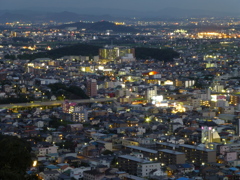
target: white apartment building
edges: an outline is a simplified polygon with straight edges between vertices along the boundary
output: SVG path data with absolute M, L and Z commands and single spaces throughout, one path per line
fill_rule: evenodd
M 160 162 L 146 162 L 144 163 L 139 163 L 137 169 L 137 176 L 142 177 L 148 177 L 150 172 L 153 170 L 161 170 L 161 167 Z
M 57 146 L 51 146 L 47 147 L 40 147 L 38 153 L 39 156 L 44 156 L 48 154 L 57 153 L 58 146 L 57 148 Z

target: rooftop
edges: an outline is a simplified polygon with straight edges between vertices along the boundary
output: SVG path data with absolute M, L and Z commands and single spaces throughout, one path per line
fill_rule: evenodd
M 157 152 L 158 151 L 154 150 L 142 147 L 136 146 L 127 146 L 127 148 L 129 148 L 143 151 L 156 154 Z
M 128 155 L 122 155 L 118 157 L 122 158 L 127 159 L 141 163 L 146 163 L 151 161 L 149 161 L 144 159 L 138 158 L 134 156 Z
M 172 150 L 166 149 L 163 149 L 159 150 L 159 151 L 171 154 L 181 155 L 186 153 L 184 153 Z
M 178 145 L 184 147 L 198 150 L 202 151 L 211 152 L 215 152 L 215 150 L 208 149 L 204 147 L 190 145 L 184 144 L 180 144 L 182 145 Z

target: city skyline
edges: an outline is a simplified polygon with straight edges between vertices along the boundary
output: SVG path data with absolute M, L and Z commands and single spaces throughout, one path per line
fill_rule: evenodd
M 102 0 L 98 1 L 90 0 L 0 0 L 0 148 L 0 179 L 86 180 L 211 180 L 240 179 L 240 13 L 238 9 L 240 0 L 164 0 Z

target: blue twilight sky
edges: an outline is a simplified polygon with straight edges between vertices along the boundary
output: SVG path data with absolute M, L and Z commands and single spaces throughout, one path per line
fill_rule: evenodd
M 217 11 L 228 12 L 232 12 L 239 13 L 240 11 L 239 6 L 240 8 L 240 0 L 0 0 L 0 10 L 6 9 L 25 9 L 38 7 L 42 7 L 51 8 L 51 7 L 60 8 L 65 10 L 69 10 L 71 8 L 82 8 L 80 9 L 89 8 L 105 8 L 122 9 L 126 10 L 145 11 L 156 11 L 165 8 L 169 8 L 169 7 L 173 8 L 190 9 L 201 9 Z

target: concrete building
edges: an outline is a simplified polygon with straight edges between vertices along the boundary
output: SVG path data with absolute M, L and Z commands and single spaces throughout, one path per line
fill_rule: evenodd
M 142 177 L 149 177 L 150 172 L 154 170 L 161 170 L 161 166 L 160 162 L 145 162 L 143 163 L 139 163 L 137 169 L 137 176 Z
M 87 95 L 91 97 L 96 96 L 97 96 L 97 83 L 96 79 L 91 79 L 87 81 Z
M 118 160 L 119 170 L 125 171 L 130 174 L 133 175 L 137 175 L 143 177 L 148 175 L 151 170 L 158 169 L 160 168 L 160 163 L 158 162 L 154 162 L 147 160 L 143 158 L 138 158 L 134 156 L 128 155 L 122 155 L 118 157 Z
M 83 179 L 86 180 L 100 180 L 104 177 L 104 173 L 99 172 L 96 170 L 91 170 L 87 171 L 84 171 L 83 174 Z
M 209 127 L 206 126 L 201 128 L 202 130 L 202 138 L 201 142 L 204 144 L 205 142 L 205 144 L 209 143 L 216 142 L 220 143 L 221 139 L 220 141 L 220 137 L 218 133 L 215 128 L 211 127 Z
M 157 96 L 157 86 L 153 86 L 155 87 L 148 88 L 146 91 L 146 99 L 149 101 L 147 102 L 151 102 L 152 97 Z
M 58 176 L 61 174 L 56 170 L 52 170 L 48 171 L 44 171 L 39 173 L 39 177 L 42 179 L 47 180 L 58 179 Z
M 161 150 L 161 149 L 165 149 L 174 150 L 184 153 L 185 153 L 186 157 L 186 162 L 191 163 L 201 164 L 203 165 L 210 162 L 216 162 L 216 154 L 217 154 L 215 150 L 213 150 L 203 147 L 192 145 L 182 144 L 164 143 L 157 143 L 157 148 Z
M 160 143 L 156 143 L 156 148 L 159 149 L 165 149 L 174 150 L 180 146 L 177 144 L 175 144 L 167 142 L 162 142 Z
M 151 160 L 149 161 L 154 161 L 158 160 L 158 151 L 142 147 L 138 146 L 127 146 L 126 149 L 128 149 L 132 151 L 133 152 L 138 152 L 143 154 L 145 158 L 146 157 L 147 157 Z
M 230 161 L 234 161 L 238 159 L 238 155 L 237 152 L 227 152 L 224 156 L 224 160 L 228 162 Z
M 177 149 L 178 151 L 183 152 L 186 154 L 186 161 L 190 163 L 193 163 L 205 165 L 207 163 L 212 162 L 216 162 L 216 151 L 214 150 L 208 149 L 204 147 L 195 146 L 193 145 L 181 144 Z
M 123 62 L 128 62 L 128 61 L 132 62 L 135 58 L 135 49 L 133 48 L 121 46 L 114 46 L 110 45 L 112 46 L 105 46 L 104 48 L 100 48 L 99 51 L 99 59 L 101 64 L 105 64 L 109 62 L 116 62 L 114 63 Z
M 72 121 L 77 122 L 84 122 L 88 121 L 88 114 L 87 110 L 82 110 L 84 111 L 74 111 L 72 114 Z
M 240 153 L 240 143 L 236 143 L 232 144 L 229 144 L 218 146 L 218 151 L 222 154 L 226 154 L 228 152 L 236 152 Z
M 48 154 L 52 154 L 57 153 L 57 151 L 58 147 L 56 146 L 51 146 L 47 147 L 40 147 L 38 150 L 38 155 L 40 156 L 44 156 Z
M 139 144 L 140 143 L 132 139 L 122 139 L 122 145 L 125 146 L 138 146 Z
M 185 162 L 186 156 L 185 158 L 185 153 L 180 152 L 172 150 L 166 149 L 162 149 L 158 151 L 159 153 L 159 161 L 160 161 L 162 165 L 179 164 L 184 164 Z
M 101 141 L 99 140 L 95 142 L 99 143 L 98 144 L 98 147 L 101 148 L 102 146 L 103 149 L 112 151 L 112 142 Z

